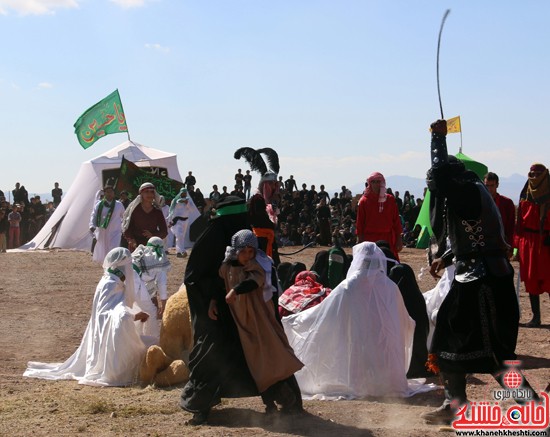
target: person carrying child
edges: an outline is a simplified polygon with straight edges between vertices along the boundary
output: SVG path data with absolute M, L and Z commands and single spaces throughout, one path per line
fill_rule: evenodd
M 256 260 L 256 253 L 258 249 L 258 239 L 251 230 L 243 229 L 234 234 L 226 251 L 226 256 L 219 270 L 220 277 L 224 280 L 226 291 L 226 300 L 236 324 L 248 367 L 265 404 L 267 413 L 276 411 L 275 401 L 282 406 L 281 413 L 296 413 L 302 411 L 302 401 L 294 374 L 304 366 L 295 355 L 289 344 L 281 324 L 276 319 L 274 309 L 270 299 L 264 299 L 264 284 L 266 275 L 265 271 Z M 217 311 L 215 304 L 209 307 L 209 316 L 216 319 Z

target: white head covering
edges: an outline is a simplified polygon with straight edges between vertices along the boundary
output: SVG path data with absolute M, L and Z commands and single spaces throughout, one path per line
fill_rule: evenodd
M 346 279 L 359 275 L 364 275 L 371 276 L 379 273 L 386 275 L 386 264 L 388 260 L 380 248 L 374 242 L 364 242 L 353 246 L 353 259 L 347 274 Z
M 175 209 L 178 203 L 186 203 L 189 207 L 189 211 L 196 211 L 196 206 L 192 198 L 189 194 L 187 188 L 181 188 L 177 195 L 175 196 L 170 205 L 169 213 L 167 217 L 167 221 L 169 222 L 173 221 Z
M 146 245 L 139 245 L 134 251 L 131 255 L 134 261 L 139 261 L 145 256 L 149 255 L 154 258 L 159 262 L 163 262 L 168 261 L 167 255 L 164 249 L 164 241 L 160 237 L 154 236 L 149 238 Z
M 124 282 L 125 286 L 125 301 L 127 305 L 131 307 L 135 298 L 135 291 L 132 264 L 132 254 L 128 249 L 121 247 L 116 247 L 107 253 L 102 266 L 107 273 L 110 268 L 112 270 L 117 269 L 121 271 L 125 278 Z
M 124 232 L 128 229 L 130 222 L 131 217 L 133 212 L 137 206 L 141 203 L 142 199 L 141 194 L 139 194 L 138 194 L 134 200 L 130 203 L 124 212 L 122 222 L 122 232 Z M 139 189 L 139 193 L 141 193 L 144 189 L 150 188 L 155 189 L 155 197 L 153 201 L 153 206 L 158 209 L 161 209 L 161 197 L 156 190 L 154 185 L 150 182 L 146 182 L 141 185 Z

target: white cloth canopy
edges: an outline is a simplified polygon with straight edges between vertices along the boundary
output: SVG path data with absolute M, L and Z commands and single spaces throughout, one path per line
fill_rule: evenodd
M 103 188 L 103 171 L 119 169 L 123 157 L 141 167 L 155 167 L 166 169 L 167 176 L 178 181 L 182 181 L 178 168 L 176 154 L 162 151 L 144 146 L 130 141 L 126 141 L 118 146 L 93 159 L 83 162 L 77 175 L 70 188 L 59 205 L 43 227 L 31 241 L 20 247 L 20 249 L 27 250 L 54 248 L 90 250 L 92 242 L 88 219 L 97 200 L 96 193 Z
M 23 376 L 52 380 L 69 379 L 78 380 L 79 384 L 98 386 L 123 386 L 131 384 L 135 381 L 140 363 L 146 350 L 146 345 L 138 333 L 138 327 L 134 319 L 134 314 L 142 309 L 132 309 L 134 297 L 133 284 L 134 278 L 131 267 L 123 273 L 128 273 L 128 283 L 133 282 L 125 294 L 125 285 L 117 275 L 106 270 L 97 286 L 93 302 L 92 313 L 80 345 L 74 354 L 64 363 L 48 363 L 30 362 Z M 124 251 L 128 249 L 117 248 Z
M 353 260 L 345 280 L 335 288 L 327 298 L 318 305 L 302 312 L 282 319 L 285 331 L 296 355 L 306 366 L 295 374 L 304 397 L 323 399 L 339 398 L 354 399 L 370 396 L 394 396 L 407 397 L 416 393 L 435 389 L 433 385 L 424 385 L 420 379 L 407 381 L 406 376 L 411 357 L 415 323 L 408 314 L 398 287 L 386 276 L 386 259 L 383 253 L 374 243 L 365 242 L 353 247 Z

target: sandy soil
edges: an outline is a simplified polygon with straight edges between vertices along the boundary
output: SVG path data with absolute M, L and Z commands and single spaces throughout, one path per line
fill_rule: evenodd
M 54 250 L 36 252 L 0 254 L 0 263 L 3 279 L 0 283 L 0 435 L 12 436 L 73 435 L 77 434 L 155 436 L 181 435 L 190 436 L 385 436 L 441 436 L 439 427 L 425 425 L 419 415 L 440 405 L 443 397 L 441 389 L 407 399 L 369 399 L 358 401 L 305 401 L 306 415 L 298 418 L 278 418 L 274 421 L 266 421 L 259 398 L 226 400 L 212 411 L 208 426 L 191 427 L 184 424 L 192 416 L 178 408 L 181 387 L 166 389 L 132 387 L 126 388 L 99 388 L 80 386 L 74 381 L 54 382 L 21 377 L 28 361 L 60 362 L 68 358 L 79 344 L 89 317 L 95 287 L 102 273 L 101 267 L 92 262 L 90 253 Z M 550 304 L 547 295 L 542 298 L 543 327 L 536 329 L 520 328 L 517 352 L 532 386 L 539 392 L 550 382 Z M 490 393 L 499 386 L 488 375 L 472 375 L 469 379 L 468 393 L 471 400 L 491 400 Z M 186 260 L 172 256 L 169 290 L 175 293 L 182 280 Z M 402 261 L 409 263 L 418 274 L 425 261 L 424 251 L 406 248 L 402 255 Z M 284 261 L 301 261 L 310 267 L 317 249 L 311 248 L 293 256 L 283 257 Z M 531 315 L 526 294 L 522 291 L 520 302 L 522 310 L 522 322 L 529 320 Z M 433 278 L 423 278 L 419 285 L 425 292 L 434 286 Z M 284 252 L 291 252 L 298 248 L 284 248 Z M 430 382 L 438 382 L 437 378 L 431 378 Z

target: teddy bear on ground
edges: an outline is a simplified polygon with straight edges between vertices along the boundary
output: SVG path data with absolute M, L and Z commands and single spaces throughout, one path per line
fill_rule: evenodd
M 159 345 L 150 346 L 140 366 L 140 381 L 146 385 L 153 384 L 159 387 L 165 387 L 187 382 L 189 378 L 189 370 L 185 362 L 193 345 L 193 336 L 188 299 L 185 286 L 183 283 L 177 292 L 171 296 L 167 301 L 161 324 Z

